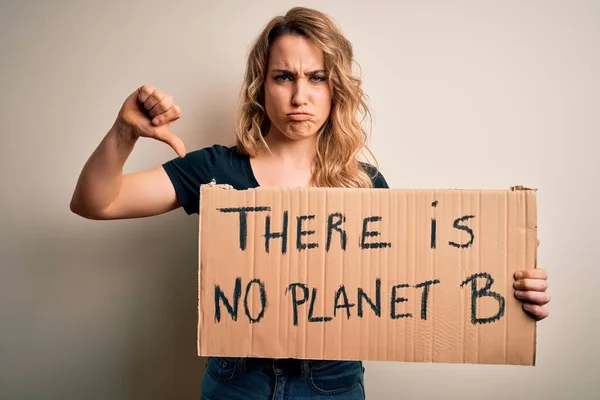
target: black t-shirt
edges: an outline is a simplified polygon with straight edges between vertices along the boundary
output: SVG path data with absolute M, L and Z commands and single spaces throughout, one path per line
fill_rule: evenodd
M 249 157 L 239 152 L 236 146 L 228 147 L 220 145 L 215 145 L 188 153 L 185 157 L 172 159 L 162 165 L 174 186 L 179 200 L 187 214 L 199 213 L 199 194 L 200 186 L 214 181 L 218 184 L 228 184 L 238 190 L 242 190 L 259 187 L 252 170 Z M 370 165 L 363 164 L 372 178 L 373 188 L 385 188 L 389 187 L 383 175 Z

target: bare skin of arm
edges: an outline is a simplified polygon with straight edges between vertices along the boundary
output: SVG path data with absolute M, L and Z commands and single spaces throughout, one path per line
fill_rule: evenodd
M 84 165 L 71 200 L 70 207 L 73 212 L 85 218 L 102 220 L 146 217 L 161 214 L 180 207 L 175 191 L 164 169 L 160 166 L 144 171 L 123 175 L 123 168 L 139 137 L 147 137 L 162 141 L 170 145 L 181 158 L 185 155 L 185 146 L 179 138 L 169 131 L 169 127 L 180 117 L 180 108 L 173 103 L 173 98 L 149 85 L 144 85 L 129 95 L 125 101 L 112 127 Z

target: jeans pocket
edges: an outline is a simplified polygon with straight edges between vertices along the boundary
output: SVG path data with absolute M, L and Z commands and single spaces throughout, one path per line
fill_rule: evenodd
M 336 395 L 344 393 L 354 389 L 357 385 L 361 385 L 363 380 L 362 363 L 358 362 L 342 361 L 329 361 L 321 363 L 315 365 L 315 368 L 311 368 L 307 377 L 308 383 L 312 390 L 321 395 Z
M 312 371 L 316 371 L 324 368 L 337 362 L 338 361 L 322 360 L 309 360 L 308 363 L 309 369 Z
M 239 360 L 238 358 L 220 357 L 209 357 L 207 363 L 207 373 L 212 377 L 217 380 L 222 381 L 227 381 L 231 380 L 235 377 Z

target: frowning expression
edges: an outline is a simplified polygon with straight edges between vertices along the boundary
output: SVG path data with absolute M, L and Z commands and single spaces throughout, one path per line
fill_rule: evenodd
M 295 35 L 287 35 L 278 38 L 271 46 L 267 73 L 265 80 L 265 105 L 267 114 L 271 122 L 271 126 L 268 135 L 282 135 L 289 139 L 298 140 L 309 138 L 314 138 L 322 126 L 326 122 L 330 112 L 332 96 L 328 81 L 324 58 L 322 50 L 308 39 Z

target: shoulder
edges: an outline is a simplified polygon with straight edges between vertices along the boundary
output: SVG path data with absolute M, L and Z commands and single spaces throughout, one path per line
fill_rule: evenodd
M 185 158 L 188 158 L 190 162 L 209 162 L 212 164 L 217 164 L 221 159 L 226 159 L 237 156 L 239 157 L 239 154 L 235 146 L 227 146 L 219 144 L 214 144 L 214 145 L 195 150 L 186 154 Z
M 371 179 L 374 188 L 390 188 L 385 178 L 382 173 L 378 169 L 378 168 L 368 163 L 362 162 L 361 164 L 363 168 L 367 173 Z
M 180 168 L 189 170 L 206 171 L 219 167 L 229 161 L 239 159 L 244 156 L 238 151 L 236 146 L 227 146 L 219 144 L 216 144 L 188 152 L 184 157 L 177 157 L 170 160 L 164 164 L 166 168 Z
M 220 183 L 232 180 L 233 171 L 240 170 L 241 161 L 244 156 L 240 154 L 235 146 L 231 147 L 217 144 L 210 146 L 189 152 L 183 157 L 177 157 L 163 163 L 163 167 L 174 187 L 181 203 L 188 214 L 197 213 L 198 209 L 199 189 L 202 184 L 206 184 L 217 179 Z
M 178 169 L 181 176 L 185 175 L 188 181 L 193 183 L 193 190 L 196 190 L 196 186 L 207 183 L 214 182 L 231 185 L 237 189 L 244 189 L 257 186 L 250 167 L 249 156 L 240 150 L 238 146 L 227 146 L 216 144 L 214 145 L 190 152 L 185 157 L 173 160 L 167 167 L 169 169 Z

